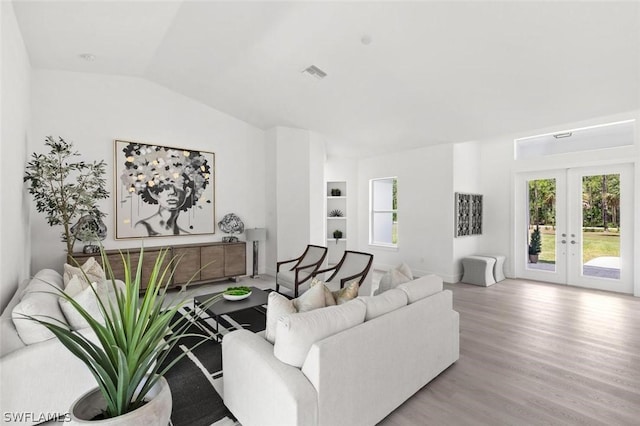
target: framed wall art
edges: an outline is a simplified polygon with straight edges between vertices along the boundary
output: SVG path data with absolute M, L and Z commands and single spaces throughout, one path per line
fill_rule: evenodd
M 478 194 L 471 194 L 459 193 L 455 192 L 455 237 L 478 235 L 482 235 L 482 218 L 483 196 Z
M 116 229 L 116 239 L 205 234 L 215 234 L 215 184 L 214 179 L 215 153 L 129 141 L 114 140 L 115 160 L 115 177 L 114 186 L 116 197 L 115 215 Z

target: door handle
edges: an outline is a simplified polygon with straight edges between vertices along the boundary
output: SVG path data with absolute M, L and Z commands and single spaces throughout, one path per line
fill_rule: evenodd
M 561 240 L 562 245 L 563 244 L 566 244 L 566 240 Z
M 576 241 L 572 240 L 571 243 L 572 244 L 576 244 Z

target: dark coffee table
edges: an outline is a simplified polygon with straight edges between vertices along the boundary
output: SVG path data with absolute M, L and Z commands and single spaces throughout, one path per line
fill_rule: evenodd
M 263 305 L 267 304 L 268 296 L 269 292 L 267 292 L 255 287 L 251 287 L 251 295 L 246 299 L 235 301 L 231 301 L 221 298 L 205 309 L 204 304 L 213 296 L 220 293 L 214 293 L 206 294 L 194 297 L 194 307 L 199 319 L 204 319 L 203 312 L 211 316 L 216 322 L 216 340 L 221 341 L 219 330 L 219 316 L 253 308 L 257 309 L 263 312 L 265 311 L 258 309 Z M 198 316 L 198 310 L 200 313 Z

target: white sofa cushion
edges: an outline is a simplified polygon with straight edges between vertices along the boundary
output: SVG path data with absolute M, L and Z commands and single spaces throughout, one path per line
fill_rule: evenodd
M 266 318 L 265 339 L 272 344 L 275 344 L 277 322 L 282 316 L 297 312 L 292 300 L 276 292 L 270 292 L 268 296 Z
M 25 298 L 27 294 L 32 293 L 49 292 L 47 293 L 56 292 L 56 289 L 62 289 L 62 282 L 63 284 L 62 276 L 57 272 L 51 269 L 44 269 L 40 271 L 31 279 L 23 290 L 20 296 L 21 299 Z
M 104 281 L 100 285 L 93 283 L 84 289 L 84 279 L 74 275 L 69 282 L 65 291 L 76 302 L 92 317 L 102 324 L 105 323 L 99 304 L 96 293 L 108 310 L 108 298 Z M 86 320 L 77 310 L 70 301 L 63 297 L 59 297 L 59 301 L 60 307 L 68 323 L 73 330 L 89 327 L 89 323 Z
M 24 291 L 22 299 L 13 309 L 12 314 L 12 318 L 18 334 L 21 340 L 28 345 L 44 341 L 56 337 L 44 326 L 35 321 L 25 318 L 29 315 L 45 321 L 57 324 L 67 324 L 58 303 L 58 295 L 56 292 L 56 288 L 60 289 L 61 283 L 61 276 L 54 271 L 50 270 L 43 270 L 38 273 L 29 283 Z
M 274 347 L 274 354 L 281 362 L 297 367 L 302 366 L 311 346 L 318 341 L 363 322 L 366 314 L 366 307 L 361 301 L 356 299 L 342 305 L 332 306 L 308 312 L 288 315 L 280 318 L 277 324 L 276 339 Z
M 408 300 L 406 292 L 401 289 L 392 289 L 376 296 L 366 296 L 358 298 L 366 305 L 366 312 L 365 321 L 368 321 L 392 311 L 401 307 L 407 305 Z
M 396 267 L 391 269 L 381 277 L 378 288 L 374 294 L 377 295 L 396 287 L 399 285 L 413 280 L 413 275 L 410 267 L 404 262 Z
M 407 295 L 409 304 L 413 303 L 418 300 L 422 299 L 443 290 L 443 282 L 441 277 L 434 275 L 426 275 L 409 282 L 399 285 L 398 288 L 404 291 Z
M 79 267 L 74 266 L 64 263 L 64 274 L 63 276 L 65 288 L 74 275 L 82 279 L 86 284 L 84 285 L 85 289 L 91 282 L 103 283 L 106 279 L 106 276 L 101 266 L 94 257 L 91 257 L 86 260 L 84 264 Z M 88 279 L 88 282 L 85 280 Z

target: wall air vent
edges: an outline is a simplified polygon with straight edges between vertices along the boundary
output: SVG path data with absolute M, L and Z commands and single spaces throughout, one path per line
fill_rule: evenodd
M 327 75 L 328 74 L 316 66 L 315 65 L 311 65 L 302 71 L 303 74 L 307 74 L 314 77 L 318 79 L 322 79 L 326 77 Z

